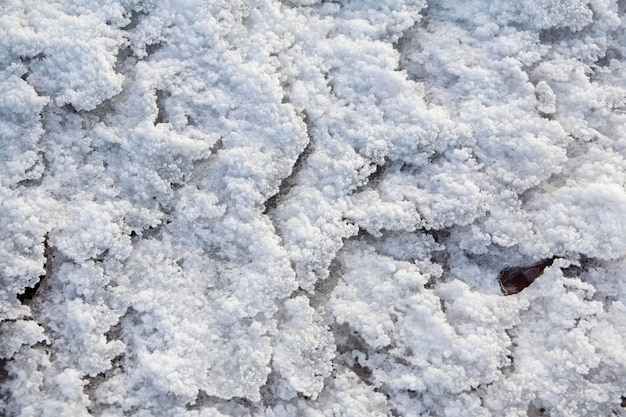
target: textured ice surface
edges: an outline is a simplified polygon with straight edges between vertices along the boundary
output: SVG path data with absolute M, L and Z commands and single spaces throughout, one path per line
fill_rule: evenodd
M 624 2 L 608 0 L 451 1 L 401 0 L 55 0 L 4 0 L 0 6 L 0 416 L 133 416 L 137 417 L 300 416 L 533 416 L 570 417 L 623 415 L 626 378 L 626 32 Z M 538 264 L 544 265 L 518 293 L 504 297 L 498 280 L 502 271 L 521 271 Z

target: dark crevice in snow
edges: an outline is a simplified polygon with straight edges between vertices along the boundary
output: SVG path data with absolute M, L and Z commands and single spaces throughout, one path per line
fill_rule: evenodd
M 619 302 L 620 298 L 619 293 L 608 287 L 605 274 L 611 270 L 610 263 L 584 254 L 568 258 L 572 263 L 568 266 L 562 269 L 563 277 L 578 279 L 593 286 L 595 290 L 591 296 L 592 300 L 602 303 L 605 311 L 609 311 L 614 302 Z
M 446 249 L 448 245 L 446 243 L 451 234 L 448 229 L 440 229 L 436 230 L 431 230 L 426 233 L 432 237 L 437 245 L 441 248 L 439 250 L 431 251 L 430 258 L 430 262 L 441 267 L 443 271 L 441 277 L 432 276 L 425 285 L 426 290 L 435 287 L 436 281 L 445 280 L 450 274 L 450 251 Z
M 507 355 L 507 360 L 509 361 L 508 365 L 500 368 L 500 370 L 505 377 L 509 377 L 510 375 L 514 374 L 515 370 L 515 360 L 513 355 Z
M 241 415 L 243 415 L 243 410 L 251 411 L 256 408 L 254 403 L 246 399 L 238 397 L 234 397 L 230 399 L 225 399 L 207 394 L 204 390 L 200 390 L 194 401 L 185 405 L 185 408 L 190 411 L 194 410 L 198 411 L 209 407 L 219 413 L 224 413 L 224 415 L 232 415 L 233 406 L 240 406 Z
M 103 262 L 109 255 L 110 250 L 108 248 L 104 250 L 104 251 L 97 255 L 89 259 L 95 262 Z
M 165 101 L 170 95 L 170 93 L 164 90 L 156 90 L 156 104 L 158 109 L 158 113 L 154 124 L 165 123 L 167 120 L 167 113 L 165 109 Z
M 50 257 L 52 256 L 52 251 L 48 244 L 48 237 L 47 233 L 44 237 L 43 246 L 44 266 L 46 270 L 45 274 L 39 276 L 37 282 L 34 283 L 32 287 L 26 287 L 23 293 L 17 295 L 17 299 L 24 305 L 29 305 L 35 296 L 36 296 L 41 285 L 48 275 L 50 271 L 49 270 L 51 267 Z
M 385 173 L 389 170 L 398 166 L 398 163 L 394 161 L 390 161 L 387 157 L 382 164 L 371 164 L 370 167 L 375 169 L 365 178 L 361 184 L 359 184 L 353 192 L 354 195 L 365 190 L 370 189 L 376 189 L 381 182 L 383 178 Z
M 372 186 L 376 186 L 380 183 L 383 178 L 386 171 L 396 164 L 392 161 L 385 157 L 383 163 L 379 165 L 376 165 L 376 169 L 371 173 L 367 179 L 367 183 Z
M 28 69 L 25 73 L 20 76 L 21 79 L 27 82 L 28 82 L 28 78 L 31 74 L 30 65 L 33 61 L 38 61 L 42 60 L 46 58 L 46 55 L 42 52 L 39 53 L 32 56 L 20 56 L 20 62 L 25 65 Z
M 159 42 L 158 43 L 148 44 L 145 46 L 146 54 L 147 57 L 151 56 L 164 46 L 164 44 Z
M 297 289 L 292 292 L 288 298 L 290 299 L 300 297 L 307 297 L 308 295 L 307 291 L 300 287 L 297 288 Z
M 41 283 L 45 277 L 45 275 L 41 275 L 36 283 L 31 287 L 26 287 L 23 293 L 17 295 L 17 299 L 24 305 L 28 305 L 32 300 L 35 296 L 39 288 Z
M 545 408 L 545 406 L 541 405 L 535 401 L 532 402 L 528 404 L 527 415 L 529 417 L 550 417 L 551 415 L 550 411 Z
M 389 410 L 390 414 L 391 417 L 401 417 L 402 414 L 397 410 L 397 409 L 393 408 Z M 387 395 L 388 398 L 391 398 L 389 397 L 391 396 Z M 379 390 L 374 390 L 377 391 Z
M 142 8 L 131 12 L 130 18 L 130 23 L 121 28 L 128 32 L 135 32 L 138 27 L 143 19 L 148 15 L 150 10 L 148 10 L 146 6 L 138 6 Z M 163 42 L 155 42 L 153 43 L 148 43 L 144 45 L 145 47 L 146 56 L 147 58 L 163 46 Z
M 266 201 L 265 206 L 264 214 L 268 214 L 276 208 L 281 198 L 289 193 L 290 189 L 297 183 L 296 178 L 299 173 L 306 163 L 306 161 L 313 151 L 312 141 L 309 140 L 309 142 L 299 155 L 294 164 L 291 173 L 281 181 L 278 192 L 272 196 Z
M 542 43 L 551 45 L 556 44 L 569 39 L 576 35 L 576 34 L 567 28 L 550 28 L 539 31 L 539 39 Z
M 419 46 L 415 40 L 415 35 L 419 30 L 427 25 L 428 11 L 428 7 L 421 10 L 420 14 L 423 18 L 416 22 L 410 27 L 404 31 L 400 37 L 392 44 L 393 48 L 399 53 L 399 70 L 407 70 L 407 51 L 412 51 L 419 50 Z
M 270 367 L 272 370 L 269 374 L 266 381 L 265 385 L 260 387 L 261 403 L 264 408 L 271 408 L 275 406 L 279 403 L 278 396 L 276 391 L 277 383 L 282 379 L 279 373 L 275 371 L 272 363 L 270 361 Z
M 142 238 L 145 239 L 156 239 L 158 240 L 163 230 L 164 222 L 162 222 L 157 225 L 153 226 L 150 226 L 146 229 L 145 229 L 140 232 Z
M 545 113 L 538 110 L 539 115 L 543 118 L 547 120 L 551 121 L 555 120 L 555 115 L 550 113 Z
M 448 310 L 446 300 L 440 298 L 439 300 L 440 310 L 445 316 Z
M 62 110 L 67 113 L 72 114 L 81 114 L 81 113 L 72 103 L 68 103 L 62 106 L 61 105 L 61 110 Z
M 5 410 L 5 406 L 9 404 L 11 399 L 12 393 L 9 387 L 9 382 L 10 384 L 12 378 L 7 369 L 7 364 L 13 359 L 0 358 L 0 415 L 6 415 L 2 413 L 4 408 Z M 7 387 L 3 386 L 7 383 Z
M 25 175 L 31 178 L 27 178 L 18 182 L 17 181 L 17 186 L 25 187 L 26 188 L 37 187 L 41 185 L 43 181 L 44 173 L 47 171 L 48 167 L 47 161 L 43 152 L 38 152 L 38 160 L 29 168 L 25 171 Z M 43 165 L 43 169 L 39 170 L 39 166 Z
M 133 10 L 130 15 L 129 18 L 130 22 L 125 26 L 120 29 L 122 29 L 130 31 L 131 30 L 137 27 L 143 17 L 147 15 L 147 13 L 143 10 Z
M 90 405 L 86 407 L 88 412 L 93 415 L 99 415 L 103 411 L 103 407 L 97 400 L 96 395 L 96 391 L 99 386 L 107 379 L 105 373 L 100 373 L 94 376 L 86 376 L 83 378 L 86 382 L 86 383 L 83 389 L 84 394 L 86 394 L 90 401 Z
M 57 354 L 52 348 L 54 342 L 46 341 L 42 341 L 32 344 L 31 349 L 35 350 L 44 355 L 47 356 L 50 361 L 55 361 Z M 41 323 L 37 322 L 38 325 L 45 328 L 46 333 L 51 334 L 52 332 Z
M 620 50 L 614 47 L 609 47 L 606 51 L 603 56 L 598 59 L 593 67 L 596 71 L 594 73 L 592 77 L 592 82 L 596 78 L 595 76 L 604 69 L 610 66 L 612 61 L 615 60 L 622 62 L 624 58 Z
M 450 237 L 452 235 L 451 234 L 450 230 L 446 229 L 432 229 L 429 234 L 433 237 L 436 243 L 440 244 L 444 244 L 446 239 Z
M 506 357 L 508 362 L 499 367 L 499 369 L 505 377 L 512 375 L 515 371 L 515 350 L 517 346 L 516 338 L 517 338 L 515 329 L 514 328 L 510 329 L 504 329 L 505 333 L 511 342 L 509 349 L 509 352 Z
M 310 305 L 317 310 L 327 302 L 332 292 L 338 284 L 342 272 L 341 263 L 336 256 L 331 262 L 329 268 L 329 274 L 327 278 L 317 280 L 314 287 L 314 292 L 310 297 Z
M 350 369 L 367 385 L 371 384 L 372 370 L 362 363 L 362 359 L 367 360 L 368 352 L 368 348 L 367 344 L 357 331 L 353 330 L 346 322 L 342 324 L 335 324 L 331 326 L 331 330 L 334 336 L 337 349 L 337 355 L 334 361 L 335 364 L 344 366 Z
M 223 139 L 220 136 L 213 145 L 210 150 L 210 153 L 208 157 L 199 159 L 193 161 L 193 168 L 189 177 L 187 183 L 197 185 L 208 175 L 209 168 L 214 161 L 218 154 L 224 147 Z
M 369 368 L 361 364 L 359 359 L 357 356 L 353 361 L 351 369 L 364 383 L 368 385 L 372 383 L 373 371 Z
M 112 103 L 112 99 L 105 99 L 100 103 L 92 110 L 85 112 L 85 114 L 93 116 L 99 121 L 102 121 L 108 115 L 114 114 L 113 104 Z
M 598 266 L 600 262 L 597 259 L 589 257 L 583 254 L 580 254 L 577 262 L 567 267 L 562 269 L 563 274 L 565 277 L 572 278 L 579 277 L 583 274 L 589 271 L 589 269 L 593 267 Z
M 423 51 L 420 36 L 420 31 L 424 31 L 427 23 L 424 20 L 417 23 L 408 29 L 404 31 L 403 36 L 398 39 L 393 45 L 394 49 L 398 52 L 399 56 L 397 68 L 400 71 L 405 71 L 409 80 L 426 85 L 428 79 L 433 76 L 425 70 L 423 65 L 414 62 L 414 57 Z
M 89 398 L 92 404 L 97 405 L 96 396 L 96 392 L 99 386 L 116 374 L 124 371 L 123 364 L 125 358 L 125 354 L 120 354 L 111 359 L 111 366 L 103 372 L 101 372 L 94 376 L 86 375 L 83 379 L 88 383 L 84 386 L 83 391 Z M 88 411 L 97 413 L 99 411 L 97 408 L 93 408 Z
M 46 58 L 46 55 L 42 52 L 41 52 L 31 56 L 20 56 L 20 61 L 28 66 L 32 61 L 37 60 L 42 60 Z
M 136 58 L 134 58 L 132 50 L 130 46 L 125 46 L 127 47 L 120 48 L 117 55 L 115 64 L 114 69 L 116 73 L 124 73 L 127 66 L 129 60 L 132 59 L 136 62 Z
M 115 340 L 122 340 L 122 320 L 126 315 L 131 313 L 132 308 L 128 308 L 126 312 L 119 320 L 115 325 L 111 326 L 109 330 L 105 334 L 106 339 L 108 344 L 109 343 Z
M 8 362 L 8 360 L 4 358 L 0 358 L 0 385 L 4 383 L 9 380 L 9 374 L 6 368 L 6 366 Z M 0 402 L 4 402 L 8 393 L 9 392 L 6 393 L 2 390 L 0 390 Z

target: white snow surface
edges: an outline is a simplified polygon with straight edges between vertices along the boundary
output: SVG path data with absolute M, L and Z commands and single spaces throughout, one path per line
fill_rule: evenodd
M 329 417 L 333 416 L 566 417 L 626 415 L 626 258 L 626 2 L 610 0 L 2 0 L 0 10 L 0 416 Z M 548 258 L 555 260 L 526 290 L 503 296 L 497 277 L 503 268 L 528 266 Z

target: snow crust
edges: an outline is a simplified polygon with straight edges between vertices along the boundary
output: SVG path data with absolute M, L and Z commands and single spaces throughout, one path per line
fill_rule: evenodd
M 625 415 L 626 377 L 626 36 L 625 3 L 614 0 L 468 0 L 161 0 L 4 0 L 0 6 L 0 414 L 7 416 L 172 416 L 176 417 L 259 416 L 540 416 L 565 417 Z M 503 297 L 497 278 L 503 268 L 531 265 L 544 259 L 555 260 L 535 282 L 518 294 Z

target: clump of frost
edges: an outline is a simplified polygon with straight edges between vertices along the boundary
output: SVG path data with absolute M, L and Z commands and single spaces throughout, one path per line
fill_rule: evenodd
M 626 95 L 624 6 L 615 0 L 451 1 L 191 0 L 162 2 L 134 0 L 9 2 L 0 4 L 0 287 L 0 414 L 8 416 L 377 416 L 550 416 L 619 415 L 626 388 L 626 262 Z M 533 283 L 517 294 L 504 297 L 497 279 L 503 268 L 551 263 Z

